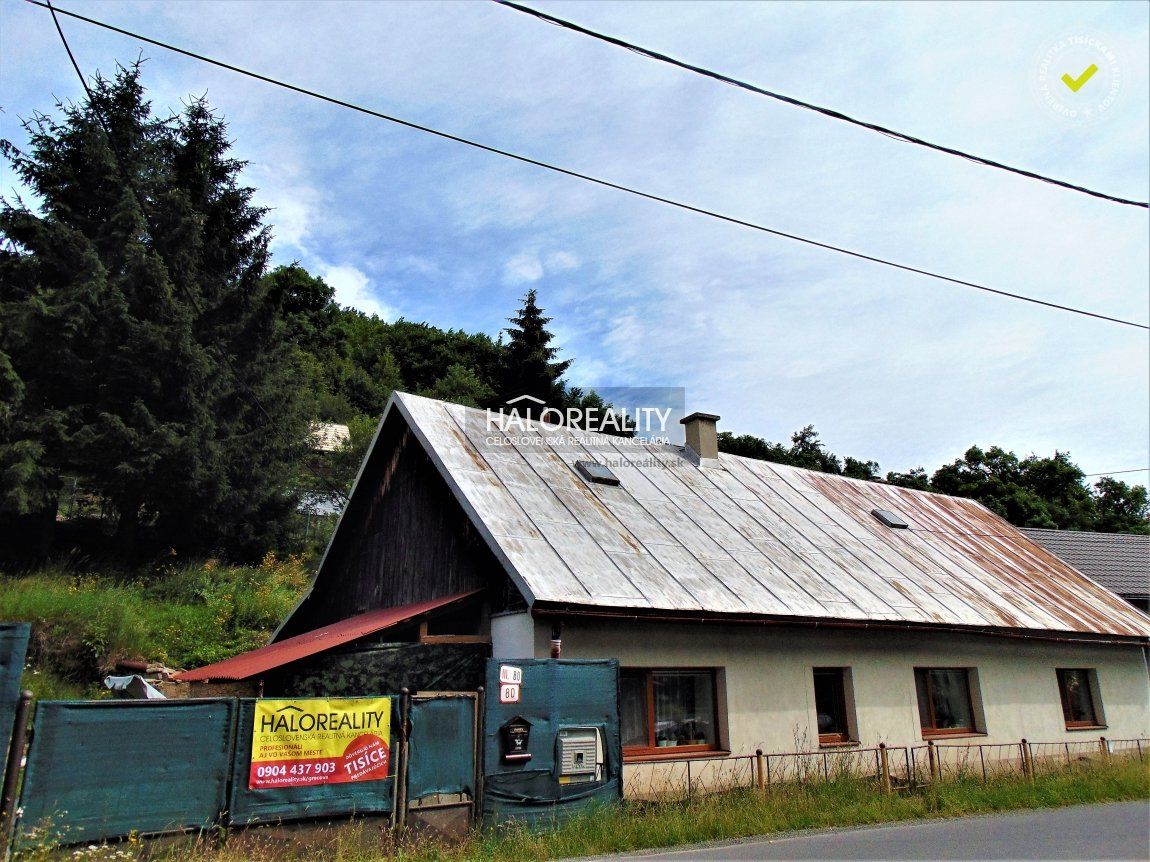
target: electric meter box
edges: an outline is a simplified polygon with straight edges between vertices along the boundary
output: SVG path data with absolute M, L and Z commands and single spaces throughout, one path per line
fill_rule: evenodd
M 604 761 L 604 748 L 600 729 L 595 727 L 569 727 L 559 729 L 557 737 L 556 766 L 559 784 L 571 784 L 595 782 L 601 780 Z

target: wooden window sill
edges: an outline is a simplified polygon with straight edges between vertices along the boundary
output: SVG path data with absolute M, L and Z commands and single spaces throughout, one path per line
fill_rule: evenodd
M 682 752 L 658 752 L 645 751 L 630 753 L 624 751 L 623 758 L 625 764 L 632 763 L 721 758 L 730 757 L 730 751 L 714 749 L 696 749 Z
M 856 740 L 846 740 L 844 741 L 828 741 L 819 743 L 819 749 L 825 749 L 846 748 L 859 746 L 860 742 Z
M 1068 725 L 1064 728 L 1067 732 L 1084 731 L 1099 731 L 1108 729 L 1108 725 Z

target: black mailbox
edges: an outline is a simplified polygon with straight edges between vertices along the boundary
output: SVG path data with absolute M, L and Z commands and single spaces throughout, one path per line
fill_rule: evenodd
M 500 729 L 502 745 L 502 760 L 508 762 L 524 762 L 530 760 L 532 756 L 528 751 L 531 723 L 520 716 L 516 716 L 505 723 Z

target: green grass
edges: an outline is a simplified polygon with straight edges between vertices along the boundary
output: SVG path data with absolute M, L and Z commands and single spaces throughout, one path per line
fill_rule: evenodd
M 182 841 L 160 845 L 136 842 L 103 846 L 66 858 L 165 860 L 169 862 L 292 862 L 320 858 L 349 862 L 521 862 L 568 858 L 740 838 L 797 830 L 853 826 L 1101 802 L 1150 799 L 1150 767 L 1133 761 L 1040 775 L 1034 783 L 1014 776 L 990 781 L 958 780 L 923 790 L 884 794 L 872 782 L 844 778 L 825 784 L 793 785 L 765 792 L 737 791 L 679 803 L 632 804 L 619 808 L 605 808 L 571 820 L 555 829 L 532 832 L 518 827 L 476 833 L 456 844 L 438 843 L 413 837 L 394 839 L 379 822 L 363 821 L 289 831 L 258 829 L 233 832 L 225 848 Z
M 308 572 L 300 559 L 280 561 L 270 554 L 260 565 L 244 567 L 221 566 L 214 561 L 168 565 L 147 573 L 117 574 L 98 573 L 64 565 L 0 579 L 0 619 L 33 622 L 33 634 L 24 684 L 42 698 L 86 697 L 98 693 L 100 676 L 121 659 L 144 659 L 178 667 L 196 667 L 264 644 L 270 632 L 286 617 L 307 584 Z

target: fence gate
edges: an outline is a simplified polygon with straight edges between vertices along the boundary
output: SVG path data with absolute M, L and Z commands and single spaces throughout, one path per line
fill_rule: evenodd
M 404 821 L 409 828 L 443 837 L 463 836 L 474 821 L 479 790 L 478 744 L 479 696 L 472 692 L 415 696 L 411 698 L 407 723 L 407 752 L 404 758 L 406 777 L 403 805 Z

